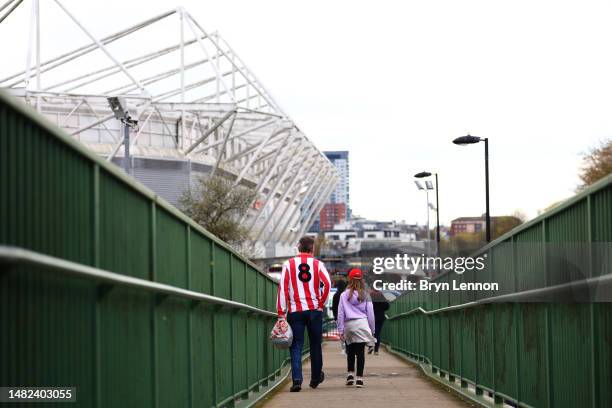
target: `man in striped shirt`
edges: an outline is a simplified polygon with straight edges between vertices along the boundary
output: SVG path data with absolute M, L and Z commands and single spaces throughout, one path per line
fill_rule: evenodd
M 279 318 L 286 318 L 293 332 L 293 340 L 290 350 L 293 384 L 290 392 L 300 392 L 302 382 L 302 350 L 304 342 L 304 332 L 307 328 L 310 344 L 311 376 L 310 386 L 315 389 L 324 379 L 321 345 L 322 335 L 323 308 L 329 294 L 331 285 L 330 278 L 324 264 L 313 257 L 314 241 L 312 237 L 305 236 L 300 239 L 298 246 L 299 254 L 283 264 L 277 299 L 277 306 Z

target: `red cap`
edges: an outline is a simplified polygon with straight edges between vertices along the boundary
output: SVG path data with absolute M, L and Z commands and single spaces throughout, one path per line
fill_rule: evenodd
M 349 273 L 349 279 L 362 279 L 363 275 L 363 273 L 360 269 L 354 268 Z

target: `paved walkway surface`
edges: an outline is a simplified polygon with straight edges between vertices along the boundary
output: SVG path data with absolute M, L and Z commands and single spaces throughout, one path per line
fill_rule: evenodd
M 375 407 L 425 407 L 430 408 L 467 407 L 471 406 L 425 376 L 418 367 L 412 365 L 391 354 L 381 351 L 378 356 L 366 355 L 365 373 L 364 378 L 365 388 L 345 387 L 346 369 L 346 356 L 340 353 L 340 346 L 338 342 L 326 342 L 323 349 L 325 380 L 316 390 L 308 387 L 310 368 L 309 360 L 304 363 L 304 383 L 301 393 L 289 393 L 290 381 L 286 382 L 282 387 L 261 405 L 267 408 L 277 407 L 281 408 L 294 407 L 307 408 L 342 407 L 354 403 L 358 408 Z

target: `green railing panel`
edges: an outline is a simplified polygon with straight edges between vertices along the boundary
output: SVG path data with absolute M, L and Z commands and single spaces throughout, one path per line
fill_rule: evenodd
M 612 406 L 612 370 L 612 304 L 606 303 L 607 304 L 600 303 L 593 306 L 595 332 L 596 334 L 595 340 L 596 340 L 593 358 L 596 363 L 595 378 L 602 379 L 595 383 L 594 391 L 597 397 L 597 400 L 600 406 Z
M 443 340 L 441 336 L 441 316 L 437 315 L 432 317 L 432 324 L 433 350 L 431 358 L 433 365 L 437 367 L 441 367 L 441 352 Z M 403 330 L 396 334 L 400 337 L 404 332 Z M 408 349 L 404 343 L 402 346 L 406 351 Z
M 476 324 L 477 315 L 473 309 L 467 309 L 462 311 L 463 313 L 463 325 L 457 335 L 461 337 L 462 344 L 461 353 L 461 377 L 476 379 L 477 375 L 476 359 L 477 351 Z M 426 316 L 422 316 L 423 319 Z
M 78 384 L 82 396 L 80 403 L 84 406 L 95 406 L 96 380 L 92 368 L 96 366 L 96 344 L 92 319 L 94 312 L 92 301 L 96 296 L 95 289 L 86 283 L 75 280 L 64 282 L 56 276 L 50 276 L 38 268 L 16 264 L 10 272 L 0 271 L 0 382 L 7 385 L 38 384 L 42 386 L 56 386 L 60 384 Z
M 154 399 L 153 374 L 154 370 L 152 357 L 153 349 L 151 322 L 140 317 L 149 315 L 152 304 L 152 299 L 151 295 L 127 288 L 117 288 L 105 294 L 100 292 L 99 314 L 100 318 L 99 332 L 100 381 L 101 390 L 117 390 L 103 397 L 104 406 L 110 407 L 117 406 L 153 406 Z M 123 383 L 130 382 L 132 386 L 132 393 Z M 114 356 L 107 359 L 103 356 Z
M 514 267 L 514 247 L 511 240 L 506 240 L 499 245 L 492 248 L 488 255 L 488 261 L 491 266 L 491 274 L 492 278 L 491 282 L 498 282 L 500 286 L 500 290 L 496 293 L 499 295 L 515 292 L 515 274 L 513 273 Z
M 233 387 L 233 368 L 232 325 L 232 312 L 221 309 L 215 312 L 214 318 L 215 354 L 215 361 L 217 393 L 217 399 L 223 401 L 234 396 Z
M 590 241 L 589 233 L 588 200 L 583 200 L 566 210 L 558 213 L 546 220 L 546 230 L 547 242 L 552 243 L 552 247 L 564 252 L 563 258 L 550 253 L 547 257 L 547 262 L 549 285 L 560 284 L 589 277 L 589 263 L 591 259 L 586 243 Z
M 463 325 L 463 319 L 462 317 L 463 311 L 459 310 L 450 313 L 448 316 L 449 336 L 449 357 L 448 369 L 451 374 L 461 375 L 462 341 L 461 333 Z
M 194 232 L 190 229 L 189 239 L 191 244 L 190 259 L 191 272 L 190 289 L 199 292 L 209 294 L 213 294 L 212 287 L 212 254 L 211 249 L 212 245 L 212 241 L 208 238 Z
M 595 380 L 592 375 L 590 352 L 592 348 L 590 310 L 591 306 L 587 304 L 555 304 L 550 306 L 550 339 L 551 355 L 554 359 L 550 366 L 552 387 L 551 406 L 566 406 L 571 407 L 586 406 L 593 406 L 593 396 L 591 386 Z
M 210 380 L 216 378 L 215 353 L 215 345 L 213 341 L 213 324 L 214 308 L 208 305 L 203 304 L 195 307 L 191 310 L 191 327 L 192 333 L 191 337 L 192 341 L 191 348 L 191 366 L 192 378 L 191 382 L 192 398 L 192 406 L 202 406 L 207 407 L 215 405 L 215 381 Z
M 519 356 L 518 364 L 520 368 L 519 376 L 520 386 L 520 399 L 530 406 L 537 407 L 547 406 L 547 371 L 548 353 L 546 340 L 547 338 L 547 311 L 548 305 L 537 303 L 526 304 L 520 305 L 518 357 Z
M 188 289 L 187 264 L 186 226 L 163 209 L 157 208 L 155 213 L 156 221 L 156 281 L 170 285 Z
M 1 219 L 0 242 L 28 248 L 78 262 L 91 263 L 93 259 L 93 243 L 90 231 L 93 217 L 92 194 L 93 169 L 87 160 L 72 154 L 71 149 L 48 139 L 47 134 L 22 116 L 9 109 L 0 109 L 0 169 L 2 177 L 0 184 L 0 213 Z
M 495 390 L 505 395 L 512 396 L 518 395 L 517 390 L 518 373 L 517 358 L 517 325 L 514 304 L 497 304 L 493 305 L 495 316 L 493 332 L 495 336 L 494 343 L 494 378 Z
M 213 280 L 214 288 L 213 292 L 215 296 L 217 296 L 228 299 L 231 299 L 231 281 L 230 260 L 231 254 L 224 250 L 225 249 L 216 245 L 213 248 Z M 221 273 L 217 271 L 224 271 Z
M 91 407 L 140 406 L 202 406 L 231 405 L 234 397 L 245 396 L 248 391 L 275 378 L 288 354 L 272 348 L 266 338 L 275 316 L 267 311 L 275 311 L 276 283 L 231 249 L 153 193 L 92 153 L 28 108 L 0 92 L 0 245 L 5 251 L 8 245 L 55 257 L 51 260 L 0 259 L 0 384 L 8 385 L 57 386 L 78 386 L 77 406 Z M 158 287 L 145 284 L 162 283 L 195 292 L 188 294 L 174 291 L 169 295 Z M 193 293 L 203 293 L 240 302 L 235 304 L 199 297 L 193 301 Z M 109 272 L 141 280 L 136 283 L 112 277 Z M 92 276 L 83 271 L 83 265 L 99 268 Z M 259 309 L 245 311 L 245 303 Z M 76 262 L 66 267 L 61 260 Z
M 257 319 L 258 325 L 257 329 L 258 337 L 252 341 L 258 345 L 258 366 L 258 378 L 261 379 L 269 375 L 272 366 L 268 357 L 270 351 L 268 347 L 267 332 L 268 328 L 264 319 Z M 257 299 L 256 306 L 260 308 L 267 308 L 266 301 L 267 291 L 266 293 L 267 280 L 262 275 L 256 276 L 257 288 L 256 295 Z
M 182 299 L 166 298 L 168 299 L 155 299 L 159 303 L 156 308 L 155 322 L 156 344 L 156 351 L 158 365 L 157 374 L 158 403 L 160 407 L 188 406 L 189 396 L 189 337 L 184 335 L 177 337 L 177 333 L 188 333 L 189 307 L 189 301 Z
M 258 329 L 259 324 L 257 319 L 246 318 L 246 325 L 245 347 L 246 359 L 246 368 L 245 373 L 246 379 L 246 383 L 249 387 L 253 387 L 258 381 L 258 369 L 257 365 L 258 355 L 259 352 L 257 339 L 259 334 Z M 246 296 L 245 303 L 255 305 L 257 304 L 257 281 L 256 274 L 252 267 L 246 265 L 245 280 Z
M 494 349 L 496 340 L 494 334 L 494 305 L 485 305 L 477 309 L 480 318 L 477 322 L 477 338 L 478 342 L 477 346 L 478 360 L 477 364 L 478 374 L 477 383 L 489 389 L 493 390 L 495 385 L 494 380 Z
M 515 255 L 514 259 L 517 284 L 517 290 L 522 291 L 546 286 L 546 274 L 540 272 L 544 270 L 545 255 L 544 248 L 542 244 L 543 230 L 542 223 L 531 226 L 514 237 L 515 245 Z
M 232 345 L 233 384 L 235 389 L 244 390 L 248 389 L 247 379 L 248 369 L 246 351 L 246 335 L 234 335 L 234 333 L 246 333 L 246 317 L 243 313 L 232 316 L 232 338 L 231 336 Z M 232 300 L 244 303 L 246 298 L 245 283 L 245 275 L 246 269 L 244 264 L 240 262 L 237 258 L 231 257 L 230 261 L 231 265 L 231 286 Z
M 612 222 L 612 189 L 606 189 L 595 192 L 591 197 L 591 211 L 592 219 L 599 220 L 590 224 L 592 233 L 593 249 L 592 247 L 593 255 L 593 276 L 600 276 L 612 270 L 612 249 L 609 244 L 612 240 L 612 230 L 608 227 Z
M 151 233 L 150 229 L 151 213 L 151 206 L 147 199 L 125 188 L 121 182 L 105 171 L 99 169 L 99 217 L 97 221 L 99 232 L 97 239 L 99 243 L 99 250 L 97 266 L 103 269 L 143 279 L 151 279 L 150 273 L 152 269 L 150 253 L 151 247 Z

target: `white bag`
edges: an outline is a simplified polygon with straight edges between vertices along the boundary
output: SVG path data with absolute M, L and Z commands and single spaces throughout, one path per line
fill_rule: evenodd
M 275 324 L 270 334 L 270 340 L 273 346 L 279 349 L 287 349 L 291 346 L 293 338 L 293 334 L 290 326 L 284 318 L 280 318 Z

